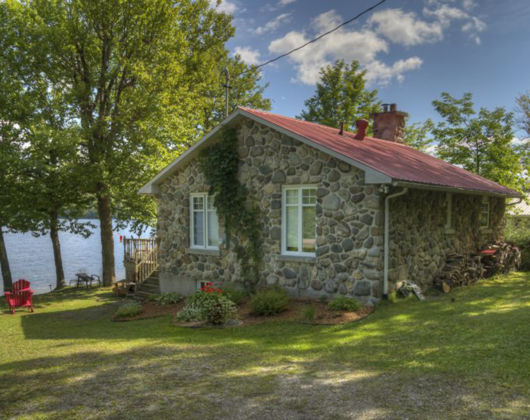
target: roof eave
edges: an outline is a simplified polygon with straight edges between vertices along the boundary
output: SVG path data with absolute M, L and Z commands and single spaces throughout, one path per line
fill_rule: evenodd
M 139 190 L 138 193 L 150 195 L 158 193 L 158 184 L 171 175 L 176 168 L 184 163 L 188 160 L 212 137 L 224 127 L 233 122 L 239 115 L 244 116 L 286 135 L 351 165 L 365 172 L 365 182 L 368 184 L 389 184 L 393 179 L 387 175 L 368 166 L 309 140 L 304 137 L 283 128 L 244 110 L 245 109 L 238 108 L 215 128 L 207 134 L 180 156 L 167 166 Z
M 391 183 L 395 186 L 412 188 L 419 189 L 439 191 L 457 193 L 477 195 L 484 195 L 500 197 L 511 198 L 519 198 L 523 196 L 519 193 L 515 191 L 511 193 L 505 193 L 483 190 L 460 188 L 448 186 L 431 184 L 414 182 L 408 181 L 396 180 Z

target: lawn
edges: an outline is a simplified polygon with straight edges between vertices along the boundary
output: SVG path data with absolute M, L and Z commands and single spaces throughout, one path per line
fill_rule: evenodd
M 530 416 L 530 273 L 514 273 L 484 281 L 425 302 L 407 301 L 379 305 L 373 314 L 357 323 L 335 326 L 315 326 L 293 322 L 281 322 L 226 329 L 187 329 L 174 326 L 169 316 L 133 322 L 111 322 L 110 318 L 119 303 L 104 289 L 97 291 L 71 290 L 37 297 L 36 312 L 30 315 L 23 309 L 14 316 L 5 313 L 0 315 L 0 418 L 251 418 L 338 418 L 466 418 L 524 418 Z

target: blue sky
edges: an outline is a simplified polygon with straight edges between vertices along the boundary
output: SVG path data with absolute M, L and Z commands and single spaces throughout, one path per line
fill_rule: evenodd
M 429 117 L 437 118 L 431 103 L 443 90 L 457 96 L 467 91 L 473 94 L 476 105 L 487 107 L 503 106 L 510 110 L 514 110 L 514 97 L 530 89 L 530 0 L 388 0 L 383 5 L 368 15 L 297 53 L 264 68 L 264 81 L 270 83 L 265 95 L 272 99 L 272 112 L 293 116 L 299 114 L 305 100 L 313 93 L 319 67 L 340 58 L 347 60 L 357 59 L 366 68 L 371 87 L 379 89 L 379 96 L 383 102 L 396 102 L 401 110 L 409 112 L 412 121 L 422 121 Z M 238 53 L 250 64 L 260 63 L 292 48 L 358 13 L 376 2 L 376 0 L 223 0 L 217 9 L 233 15 L 237 34 L 228 45 L 233 54 Z M 214 7 L 217 1 L 210 0 Z

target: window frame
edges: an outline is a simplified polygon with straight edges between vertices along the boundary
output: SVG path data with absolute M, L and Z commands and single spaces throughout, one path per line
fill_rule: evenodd
M 453 193 L 447 191 L 446 196 L 446 219 L 445 228 L 446 232 L 450 233 L 454 231 L 454 227 L 453 206 Z
M 316 190 L 319 186 L 312 184 L 302 185 L 286 185 L 282 186 L 281 218 L 281 255 L 289 256 L 316 257 L 316 247 L 317 249 L 316 241 L 317 237 L 316 230 L 317 225 L 316 220 L 317 218 L 315 210 L 315 251 L 310 252 L 306 251 L 303 251 L 303 231 L 302 227 L 303 223 L 302 215 L 304 207 L 316 207 L 317 202 L 315 197 L 315 205 L 304 205 L 302 201 L 302 191 L 306 189 L 312 189 Z M 298 210 L 298 247 L 299 251 L 291 251 L 287 250 L 287 211 L 287 191 L 295 189 L 298 193 L 298 202 L 297 206 Z
M 489 197 L 485 196 L 483 196 L 480 205 L 480 214 L 479 221 L 481 230 L 482 229 L 488 229 L 490 228 L 491 208 Z M 486 224 L 482 224 L 482 214 L 486 213 L 487 218 L 486 219 Z M 488 206 L 487 207 L 487 212 L 482 211 L 482 206 L 484 205 Z
M 208 245 L 209 241 L 208 234 L 208 213 L 209 211 L 208 206 L 209 200 L 215 199 L 207 193 L 190 193 L 189 213 L 190 224 L 190 249 L 203 250 L 219 250 L 219 245 L 213 246 Z M 204 245 L 195 245 L 195 238 L 194 229 L 195 225 L 194 212 L 195 212 L 194 205 L 194 198 L 199 198 L 197 197 L 203 198 L 203 241 Z M 217 211 L 215 207 L 213 207 L 217 218 L 218 218 Z M 218 242 L 220 243 L 219 232 L 217 234 L 218 238 Z M 219 230 L 219 225 L 217 222 L 218 230 Z

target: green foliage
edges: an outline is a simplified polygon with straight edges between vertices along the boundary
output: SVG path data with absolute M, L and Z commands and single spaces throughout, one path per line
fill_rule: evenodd
M 273 287 L 260 290 L 252 297 L 250 302 L 251 312 L 256 315 L 262 316 L 273 315 L 285 311 L 290 301 L 290 299 L 286 291 L 279 287 Z
M 142 313 L 143 309 L 141 304 L 136 302 L 128 302 L 130 303 L 125 303 L 119 307 L 117 311 L 115 313 L 115 317 L 120 318 L 127 318 L 136 316 Z
M 513 143 L 513 115 L 500 107 L 491 111 L 482 107 L 477 114 L 474 108 L 471 93 L 466 93 L 460 100 L 443 91 L 440 99 L 433 101 L 433 105 L 443 120 L 436 125 L 432 131 L 433 135 L 438 141 L 437 153 L 443 159 L 453 164 L 462 165 L 465 169 L 512 188 L 522 191 L 529 180 L 523 174 L 522 157 L 521 152 Z
M 185 307 L 177 314 L 177 319 L 184 321 L 204 320 L 215 325 L 219 325 L 236 316 L 237 310 L 235 303 L 221 293 L 217 292 L 213 292 L 197 291 L 187 299 Z
M 370 114 L 380 111 L 380 102 L 377 98 L 378 90 L 367 90 L 365 76 L 367 71 L 361 70 L 358 61 L 352 61 L 350 65 L 346 64 L 343 60 L 337 60 L 334 64 L 320 69 L 320 80 L 317 84 L 315 94 L 305 102 L 305 108 L 299 118 L 329 126 L 338 128 L 342 120 L 345 124 L 345 129 L 349 131 L 356 131 L 355 121 L 362 118 L 369 120 Z
M 528 137 L 530 137 L 530 91 L 516 98 L 517 108 L 517 117 L 518 115 L 517 121 L 521 129 L 525 132 Z
M 362 307 L 361 303 L 357 299 L 344 296 L 339 296 L 332 299 L 328 304 L 328 308 L 333 311 L 343 311 L 356 312 Z
M 169 292 L 156 297 L 155 301 L 160 305 L 166 305 L 175 304 L 179 303 L 184 300 L 184 296 L 178 293 L 174 292 Z
M 521 251 L 521 265 L 520 269 L 523 271 L 530 271 L 530 216 L 507 216 L 505 231 L 505 240 L 518 246 Z
M 397 300 L 397 293 L 394 289 L 393 291 L 389 293 L 388 297 L 388 301 L 392 303 L 395 303 Z
M 302 313 L 302 322 L 309 323 L 313 323 L 315 319 L 316 312 L 316 308 L 312 305 L 308 305 L 303 308 Z
M 201 169 L 205 176 L 206 182 L 210 187 L 210 194 L 214 196 L 214 203 L 218 215 L 224 224 L 227 241 L 226 245 L 229 247 L 232 236 L 237 234 L 238 242 L 234 247 L 240 263 L 243 281 L 248 290 L 253 290 L 259 279 L 259 268 L 261 261 L 261 213 L 258 207 L 250 203 L 248 188 L 239 182 L 238 175 L 239 164 L 237 131 L 232 128 L 226 128 L 221 134 L 221 140 L 204 150 L 201 155 L 200 161 Z
M 193 306 L 186 305 L 182 310 L 177 313 L 176 317 L 177 321 L 182 322 L 188 322 L 199 321 L 203 320 L 203 313 L 201 308 Z
M 242 290 L 231 287 L 225 287 L 227 288 L 223 288 L 223 293 L 226 297 L 237 305 L 241 305 L 247 297 L 248 293 Z
M 113 276 L 112 258 L 113 254 L 112 226 L 134 220 L 137 228 L 155 221 L 156 205 L 150 196 L 138 196 L 137 191 L 163 167 L 190 146 L 219 119 L 224 109 L 224 96 L 220 83 L 223 66 L 233 71 L 231 95 L 242 105 L 270 107 L 270 103 L 262 97 L 264 87 L 260 86 L 260 72 L 249 67 L 237 58 L 231 58 L 225 44 L 235 34 L 230 15 L 216 11 L 206 0 L 176 2 L 169 0 L 102 0 L 57 2 L 53 0 L 0 2 L 0 49 L 8 58 L 5 72 L 25 89 L 30 102 L 37 103 L 45 91 L 45 97 L 57 99 L 54 104 L 68 111 L 67 122 L 77 130 L 79 167 L 84 170 L 83 180 L 77 184 L 96 201 L 101 224 L 103 251 L 103 282 L 109 286 Z M 14 110 L 25 105 L 18 97 Z
M 404 132 L 404 143 L 414 148 L 423 152 L 426 152 L 431 144 L 433 143 L 433 138 L 429 136 L 430 133 L 434 127 L 434 124 L 432 120 L 429 119 L 424 122 L 418 122 L 411 124 L 406 124 Z

